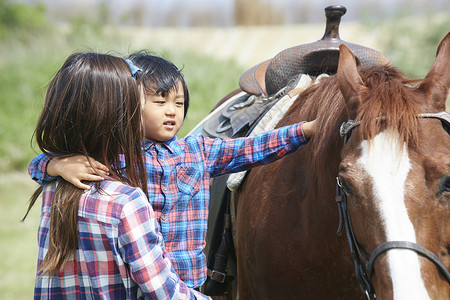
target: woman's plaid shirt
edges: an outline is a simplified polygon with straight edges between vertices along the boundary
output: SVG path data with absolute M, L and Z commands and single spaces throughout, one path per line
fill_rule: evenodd
M 78 231 L 79 235 L 76 252 L 64 266 L 63 270 L 54 276 L 36 276 L 35 289 L 35 299 L 136 299 L 141 296 L 146 299 L 210 299 L 188 288 L 179 278 L 172 266 L 169 259 L 163 256 L 163 242 L 153 210 L 142 190 L 128 186 L 116 181 L 104 180 L 101 184 L 101 192 L 97 191 L 95 187 L 83 193 L 79 200 L 78 219 Z M 38 269 L 48 250 L 51 203 L 55 193 L 57 181 L 44 185 L 40 224 L 38 234 Z

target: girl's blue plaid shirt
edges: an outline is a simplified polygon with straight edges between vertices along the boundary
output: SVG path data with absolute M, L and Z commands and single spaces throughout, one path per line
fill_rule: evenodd
M 166 142 L 160 143 L 145 141 L 144 145 L 148 182 L 148 197 L 156 215 L 165 244 L 165 256 L 170 259 L 181 279 L 190 287 L 200 287 L 206 279 L 206 260 L 203 252 L 207 226 L 210 178 L 217 176 L 246 170 L 264 164 L 270 163 L 296 150 L 307 143 L 302 127 L 303 122 L 284 127 L 249 137 L 233 139 L 214 139 L 201 136 L 190 136 L 180 139 L 174 138 Z M 29 167 L 29 172 L 32 178 L 42 184 L 55 178 L 44 174 L 49 159 L 41 154 L 33 159 Z

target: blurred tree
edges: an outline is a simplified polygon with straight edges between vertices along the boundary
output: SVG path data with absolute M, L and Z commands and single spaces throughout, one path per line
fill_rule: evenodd
M 18 38 L 23 38 L 30 33 L 40 31 L 48 27 L 46 15 L 46 5 L 40 2 L 35 4 L 19 3 L 8 0 L 0 0 L 0 38 L 4 38 L 8 36 L 15 36 Z M 20 32 L 21 36 L 16 36 Z
M 395 67 L 396 66 L 408 76 L 419 77 L 425 76 L 434 61 L 438 44 L 449 30 L 450 26 L 450 20 L 446 13 L 430 15 L 422 18 L 413 18 L 409 17 L 396 19 L 377 27 L 384 33 L 380 35 L 379 43 L 382 49 L 380 49 Z
M 121 23 L 130 24 L 136 26 L 143 26 L 145 23 L 147 15 L 146 16 L 147 8 L 147 4 L 138 2 L 131 6 L 131 9 L 127 12 L 121 16 L 121 21 L 126 21 Z M 150 5 L 150 11 L 154 10 L 153 9 L 152 4 L 148 4 Z
M 234 0 L 234 11 L 235 25 L 239 26 L 260 25 L 279 25 L 284 24 L 285 17 L 283 11 L 272 4 L 266 1 L 262 0 Z
M 101 0 L 99 4 L 98 3 L 98 7 L 99 13 L 98 11 L 99 21 L 103 24 L 107 24 L 112 22 L 110 10 L 110 7 L 107 0 Z

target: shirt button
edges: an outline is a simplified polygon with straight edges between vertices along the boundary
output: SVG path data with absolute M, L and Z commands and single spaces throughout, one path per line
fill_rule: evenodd
M 164 162 L 166 160 L 164 159 L 160 159 L 161 162 Z
M 163 191 L 167 191 L 167 188 L 165 187 L 162 188 Z
M 167 220 L 167 216 L 166 215 L 162 215 L 161 217 L 161 221 L 165 222 Z

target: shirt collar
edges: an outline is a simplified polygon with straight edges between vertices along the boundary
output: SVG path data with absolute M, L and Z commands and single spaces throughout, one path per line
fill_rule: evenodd
M 144 140 L 144 149 L 147 150 L 148 150 L 153 146 L 161 145 L 161 146 L 166 148 L 172 153 L 174 152 L 174 148 L 176 145 L 178 140 L 177 136 L 174 136 L 172 139 L 164 142 L 160 142 L 156 143 L 152 141 Z

